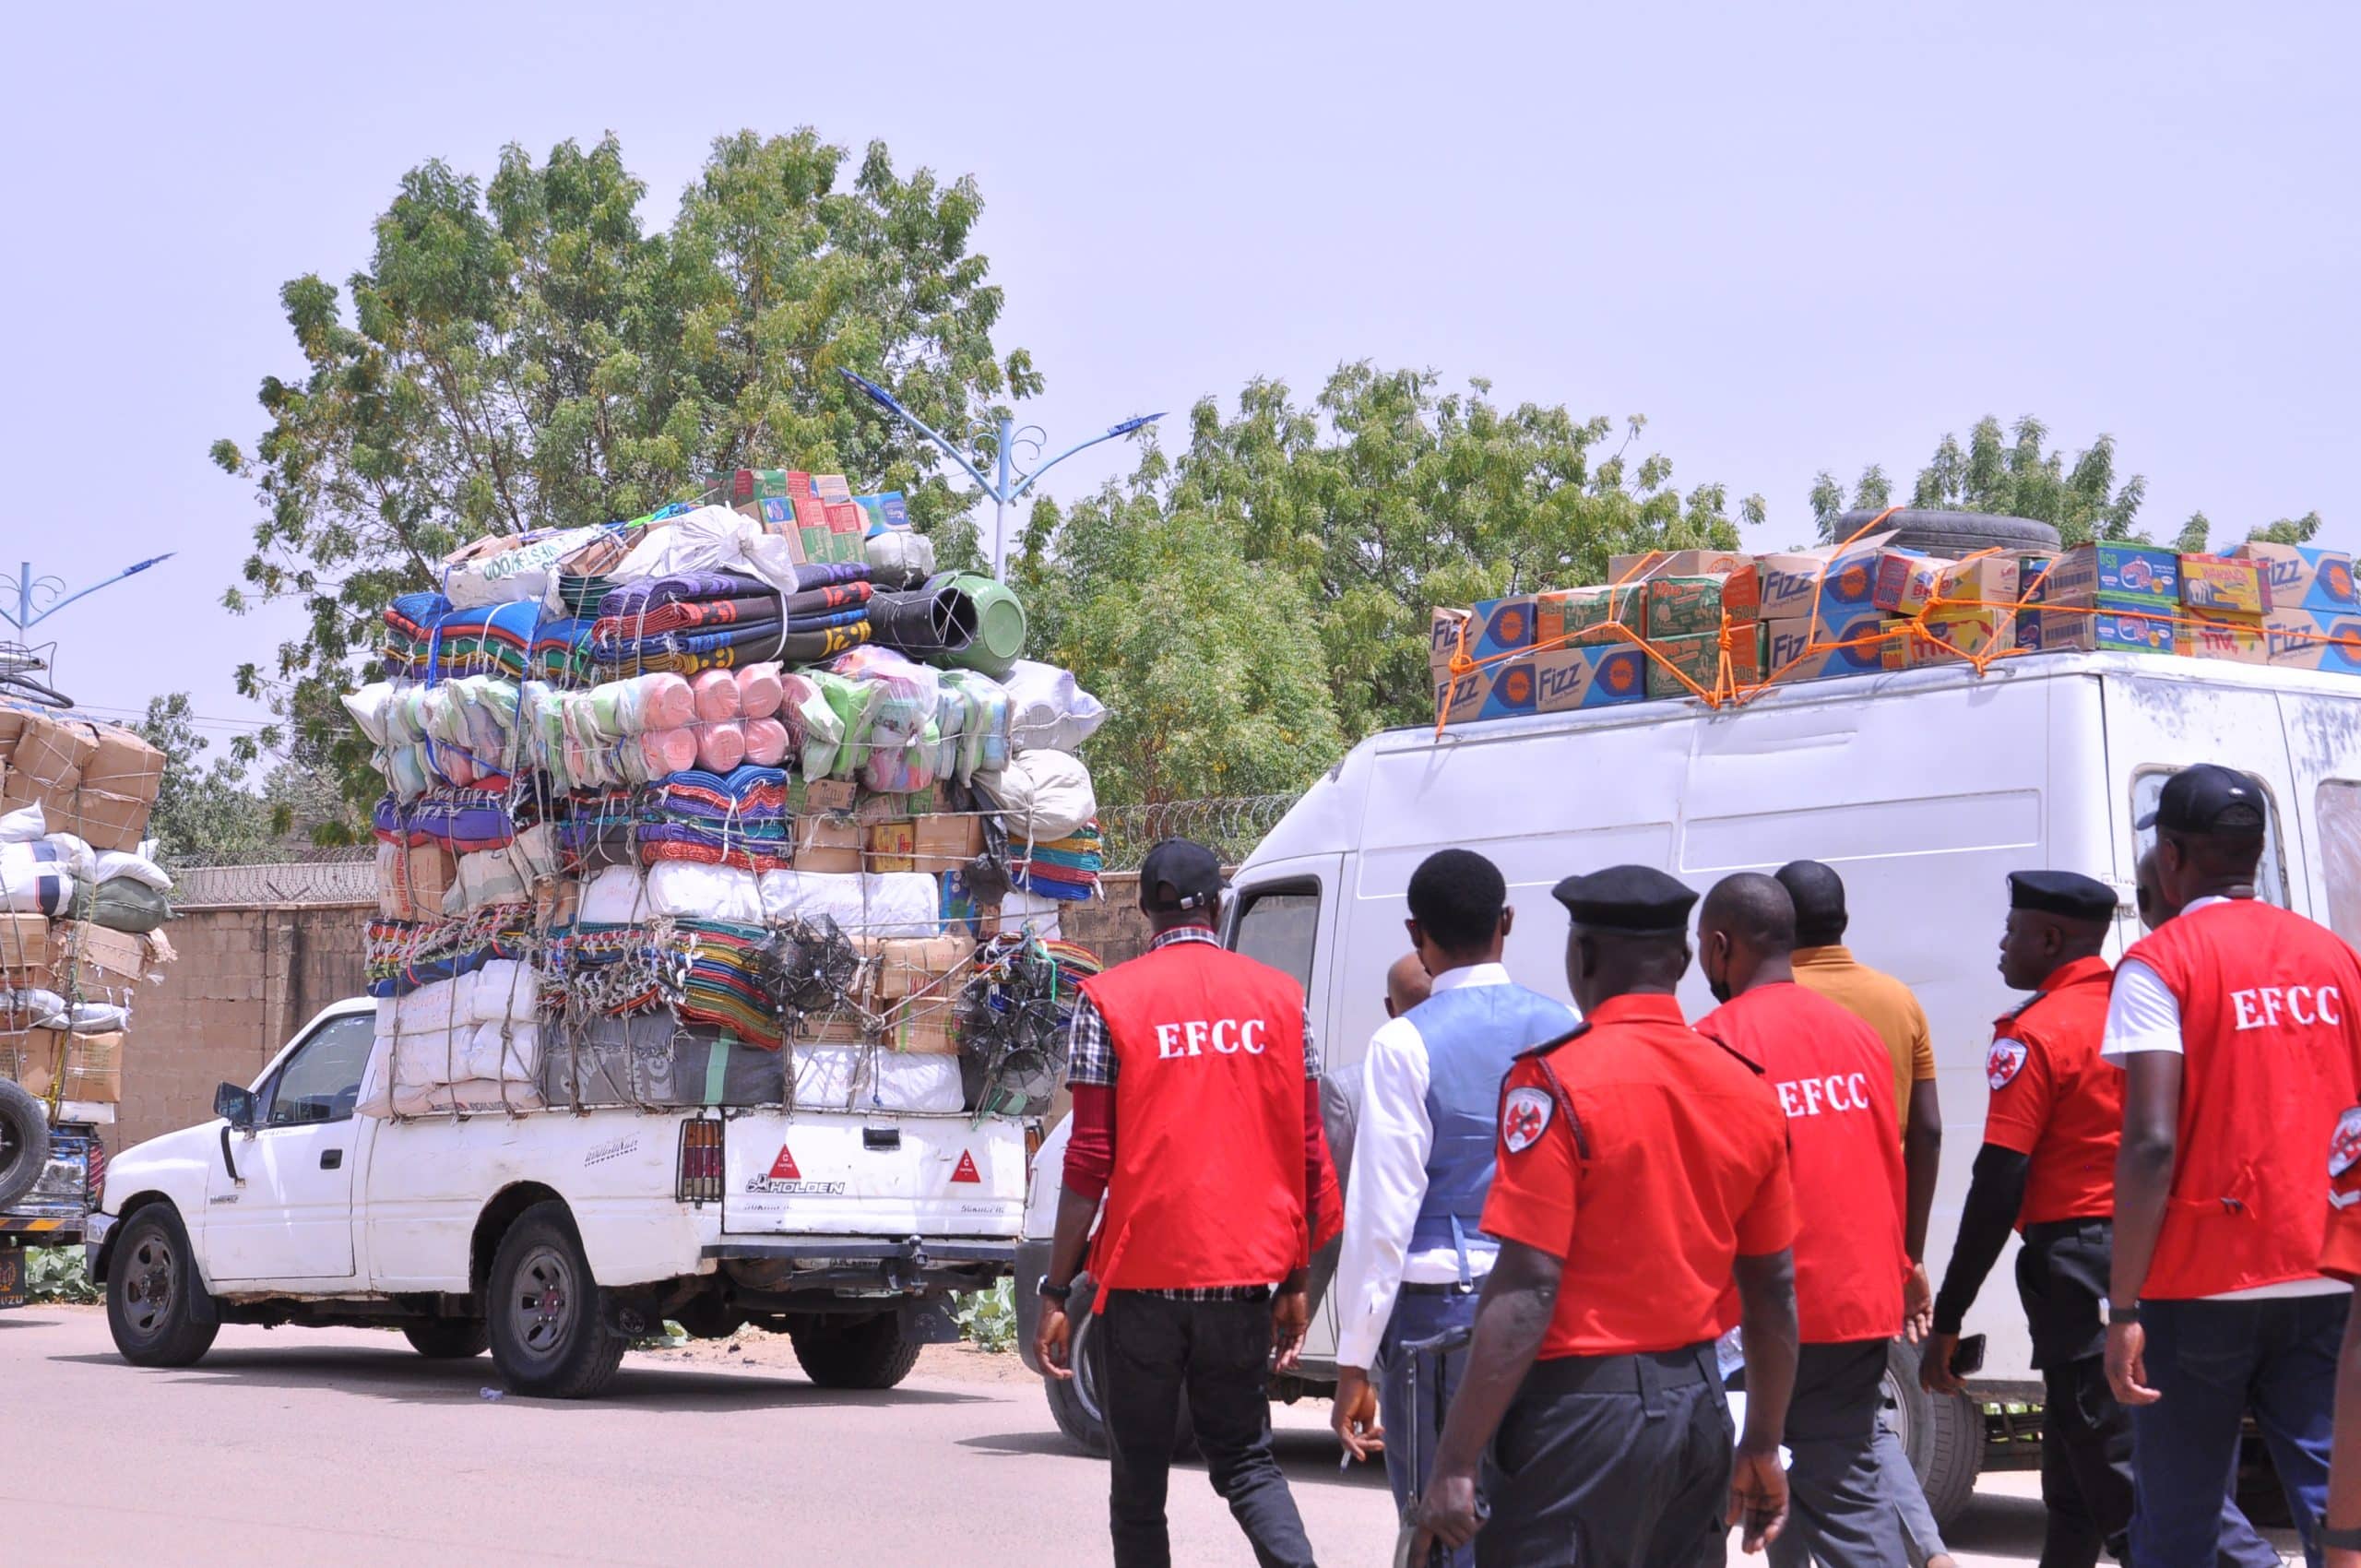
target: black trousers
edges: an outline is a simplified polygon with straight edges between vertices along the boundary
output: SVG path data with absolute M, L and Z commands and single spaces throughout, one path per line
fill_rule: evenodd
M 1496 1434 L 1483 1490 L 1492 1516 L 1476 1538 L 1478 1568 L 1718 1568 L 1726 1562 L 1726 1511 L 1736 1434 L 1710 1343 L 1674 1351 L 1621 1357 L 1576 1357 L 1536 1361 Z
M 2102 1548 L 2119 1562 L 2130 1562 L 2129 1532 L 2133 1508 L 2131 1415 L 2116 1400 L 2105 1372 L 2103 1304 L 2111 1276 L 2112 1222 L 2095 1218 L 2028 1226 L 2016 1265 L 2018 1286 L 2046 1393 L 2041 1480 L 2047 1522 L 2039 1568 L 2095 1568 Z M 2279 1557 L 2225 1492 L 2221 1504 L 2217 1568 L 2272 1568 Z
M 1789 1469 L 1790 1512 L 1786 1528 L 1767 1548 L 1771 1568 L 1801 1568 L 1815 1561 L 1824 1568 L 1885 1568 L 1906 1562 L 1901 1518 L 1887 1496 L 1876 1444 L 1887 1341 L 1801 1345 L 1796 1384 L 1782 1439 L 1793 1456 Z
M 1135 1291 L 1112 1291 L 1093 1332 L 1099 1337 L 1102 1403 L 1109 1431 L 1111 1465 L 1110 1523 L 1116 1568 L 1169 1568 L 1171 1561 L 1166 1510 L 1172 1450 L 1183 1396 L 1215 1489 L 1226 1499 L 1263 1568 L 1311 1568 L 1314 1561 L 1302 1522 L 1273 1453 L 1267 1387 L 1273 1336 L 1269 1301 L 1184 1301 Z

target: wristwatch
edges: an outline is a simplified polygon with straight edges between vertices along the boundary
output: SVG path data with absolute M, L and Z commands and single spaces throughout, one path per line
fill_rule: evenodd
M 1053 1285 L 1047 1274 L 1043 1274 L 1037 1283 L 1037 1295 L 1062 1307 L 1068 1302 L 1072 1290 L 1071 1285 Z
M 2110 1301 L 2107 1306 L 2106 1322 L 2111 1325 L 2118 1324 L 2137 1324 L 2141 1320 L 2139 1302 L 2120 1303 Z

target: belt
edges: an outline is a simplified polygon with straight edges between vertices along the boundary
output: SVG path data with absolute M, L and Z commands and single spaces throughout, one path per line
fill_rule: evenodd
M 1481 1279 L 1464 1285 L 1455 1281 L 1428 1282 L 1404 1282 L 1399 1288 L 1399 1294 L 1406 1296 L 1432 1297 L 1456 1297 L 1474 1294 L 1481 1289 Z
M 1550 1396 L 1571 1394 L 1632 1394 L 1640 1396 L 1652 1417 L 1661 1409 L 1658 1395 L 1666 1388 L 1718 1383 L 1712 1341 L 1675 1349 L 1606 1356 L 1572 1356 L 1536 1360 L 1524 1382 L 1523 1394 Z
M 2024 1241 L 2030 1244 L 2046 1245 L 2069 1237 L 2084 1234 L 2094 1229 L 2111 1233 L 2112 1220 L 2109 1217 L 2094 1216 L 2036 1223 L 2025 1226 L 2023 1234 Z

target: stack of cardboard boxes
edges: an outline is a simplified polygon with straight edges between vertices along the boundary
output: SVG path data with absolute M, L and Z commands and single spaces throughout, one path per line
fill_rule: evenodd
M 2089 543 L 2054 555 L 1987 552 L 1954 561 L 1892 545 L 1890 533 L 1823 549 L 1752 556 L 1708 550 L 1615 557 L 1608 567 L 1613 584 L 1483 600 L 1470 611 L 1435 610 L 1430 625 L 1430 669 L 1440 714 L 1451 724 L 1687 695 L 1718 686 L 1726 617 L 1731 683 L 1802 681 L 2026 651 L 2104 650 L 2159 653 L 2361 672 L 2361 619 L 2349 554 L 2303 546 L 2248 542 L 2219 557 L 2130 543 Z M 1452 659 L 1463 647 L 1475 665 L 1453 675 Z
M 126 729 L 0 705 L 0 814 L 39 804 L 47 832 L 74 834 L 101 850 L 133 850 L 142 839 L 162 780 L 163 754 Z
M 898 491 L 856 497 L 843 476 L 773 469 L 740 469 L 709 474 L 708 484 L 730 507 L 757 521 L 789 542 L 791 555 L 801 564 L 862 562 L 865 538 L 872 521 L 895 529 L 908 526 L 904 496 Z

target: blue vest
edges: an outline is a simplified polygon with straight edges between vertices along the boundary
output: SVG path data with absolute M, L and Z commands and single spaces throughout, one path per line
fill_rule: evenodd
M 1430 1065 L 1426 1107 L 1434 1134 L 1426 1163 L 1427 1192 L 1410 1237 L 1414 1251 L 1450 1246 L 1458 1252 L 1465 1276 L 1466 1238 L 1476 1235 L 1494 1172 L 1501 1087 L 1516 1054 L 1571 1031 L 1578 1021 L 1573 1010 L 1561 1002 L 1513 984 L 1464 986 L 1438 992 L 1406 1015 L 1425 1043 Z

